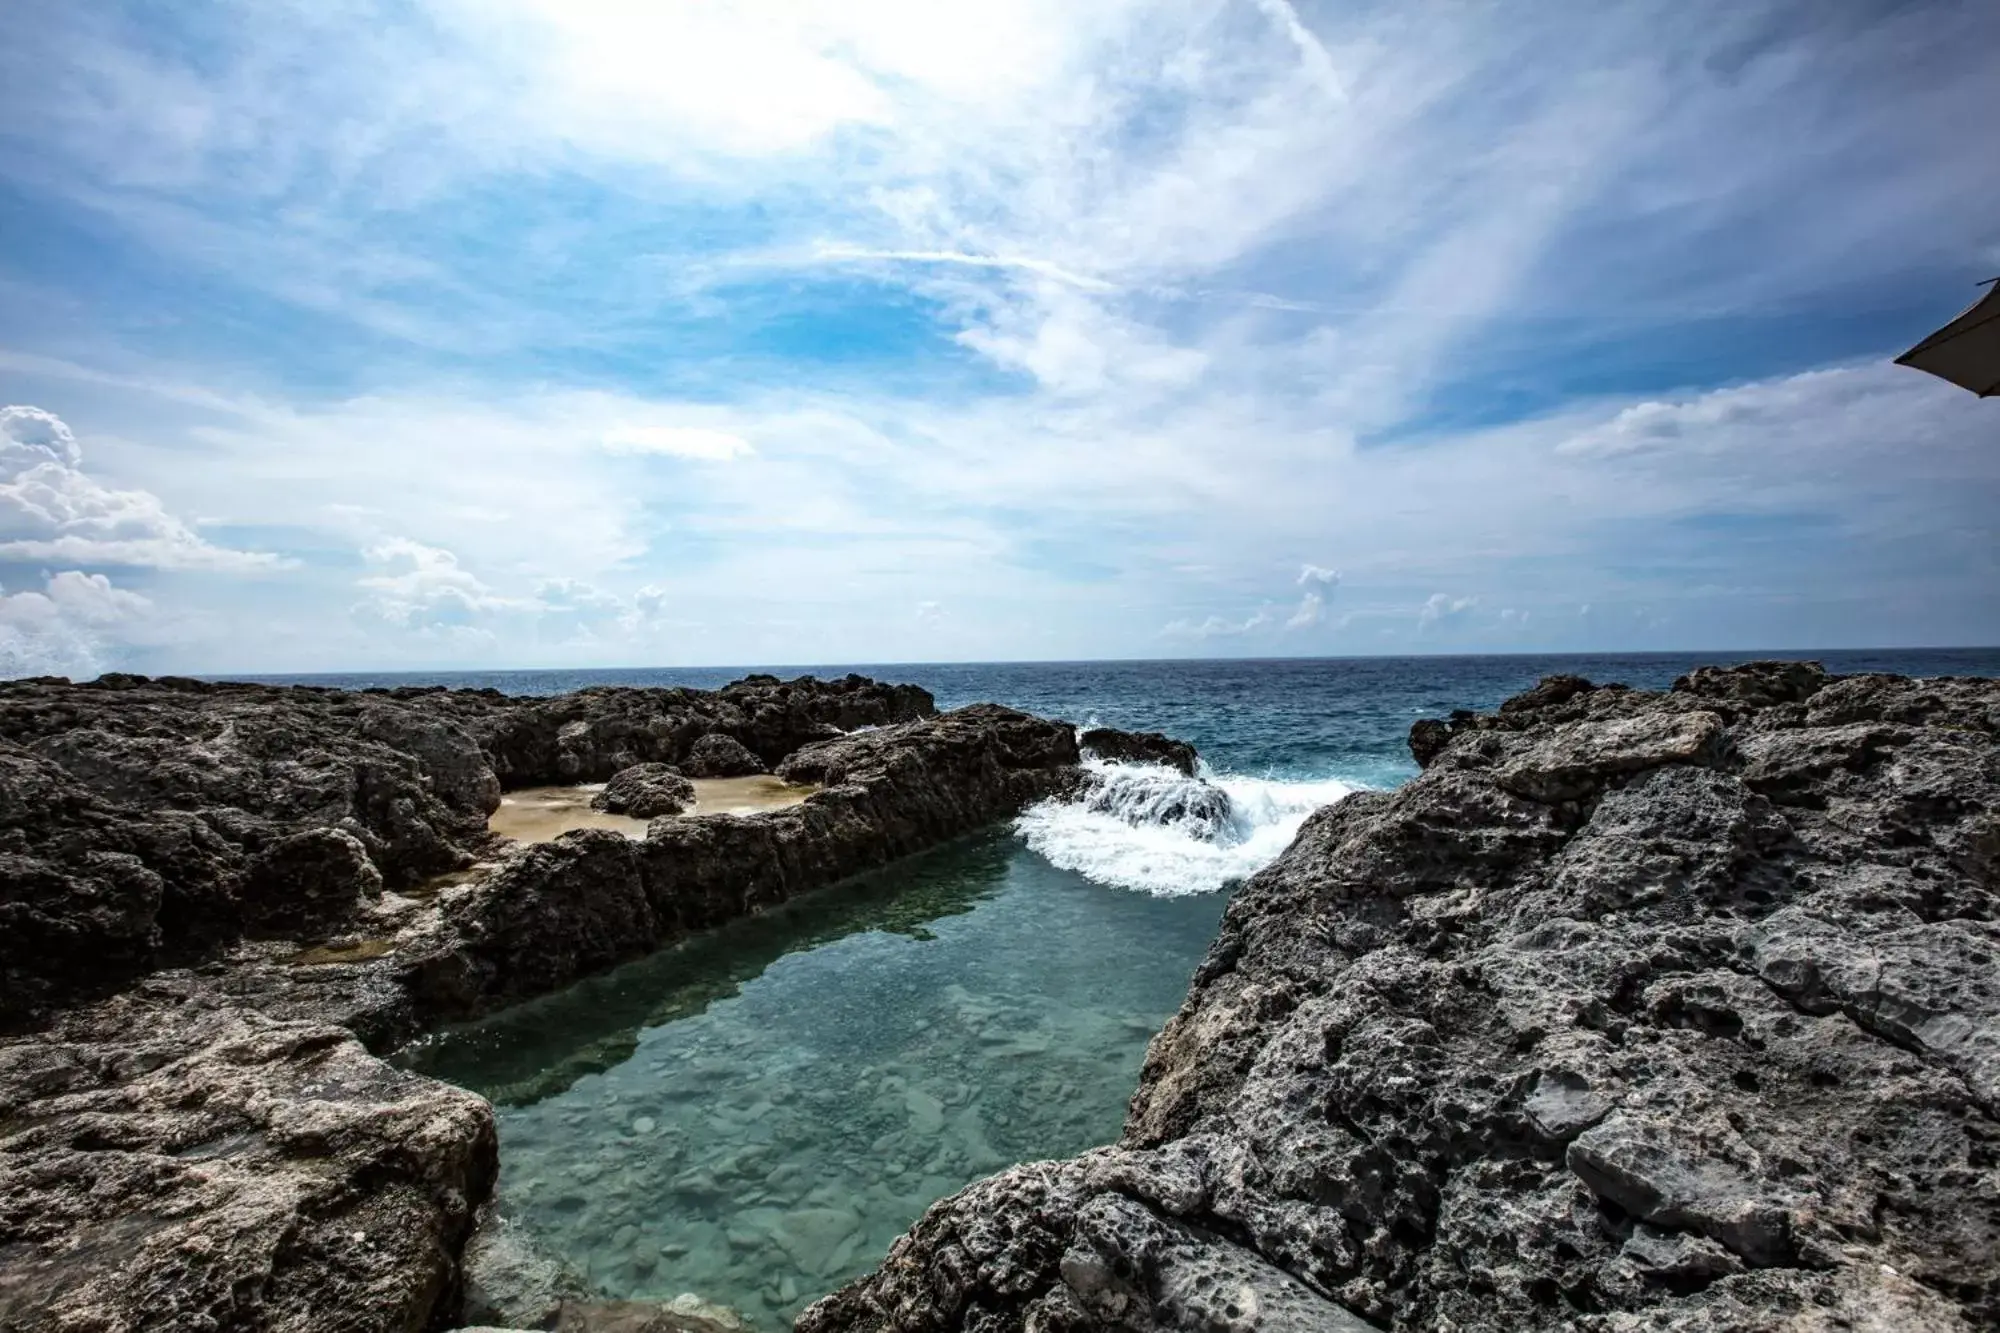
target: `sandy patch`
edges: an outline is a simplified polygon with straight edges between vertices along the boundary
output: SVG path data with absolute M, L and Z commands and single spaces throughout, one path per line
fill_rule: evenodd
M 643 839 L 650 820 L 592 810 L 590 803 L 603 784 L 572 786 L 523 788 L 503 795 L 500 807 L 490 816 L 488 827 L 493 833 L 525 842 L 547 842 L 566 832 L 587 827 L 618 831 L 633 839 Z M 683 814 L 746 814 L 798 805 L 817 788 L 811 786 L 787 784 L 774 776 L 760 776 L 694 780 L 696 804 Z

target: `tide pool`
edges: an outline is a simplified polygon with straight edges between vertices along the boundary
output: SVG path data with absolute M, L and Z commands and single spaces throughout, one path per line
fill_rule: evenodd
M 588 1287 L 608 1297 L 666 1300 L 686 1291 L 736 1309 L 758 1328 L 782 1329 L 805 1303 L 869 1269 L 930 1202 L 1014 1162 L 1062 1156 L 1115 1139 L 1149 1039 L 1178 1005 L 1220 919 L 1222 894 L 1164 898 L 1102 885 L 1052 866 L 1002 828 L 741 923 L 412 1048 L 405 1064 L 490 1096 L 498 1106 L 502 1165 L 498 1210 L 517 1234 L 565 1263 Z

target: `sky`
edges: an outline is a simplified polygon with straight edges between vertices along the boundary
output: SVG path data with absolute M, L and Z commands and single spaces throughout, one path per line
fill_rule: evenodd
M 0 675 L 1368 654 L 1928 646 L 2000 643 L 2000 407 L 1890 361 L 2000 276 L 1998 5 L 1967 3 L 1176 0 L 198 0 L 62 3 L 0 3 L 0 404 Z

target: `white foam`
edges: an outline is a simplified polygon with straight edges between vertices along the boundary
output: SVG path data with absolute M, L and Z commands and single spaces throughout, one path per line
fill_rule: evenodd
M 1014 825 L 1029 847 L 1054 864 L 1099 883 L 1169 897 L 1214 892 L 1269 865 L 1290 843 L 1307 816 L 1358 789 L 1342 780 L 1284 781 L 1229 775 L 1209 775 L 1206 779 L 1229 796 L 1229 813 L 1220 823 L 1188 811 L 1185 796 L 1198 784 L 1168 767 L 1087 759 L 1083 766 L 1097 777 L 1096 788 L 1079 799 L 1044 801 L 1026 810 Z

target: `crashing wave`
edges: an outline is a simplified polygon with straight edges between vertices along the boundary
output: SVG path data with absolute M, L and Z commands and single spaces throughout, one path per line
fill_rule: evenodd
M 1084 760 L 1085 786 L 1076 795 L 1037 803 L 1017 818 L 1016 829 L 1030 847 L 1053 864 L 1100 883 L 1167 897 L 1214 892 L 1261 869 L 1287 847 L 1308 815 L 1357 789 L 1341 780 L 1285 781 L 1224 775 L 1192 778 L 1166 766 Z

